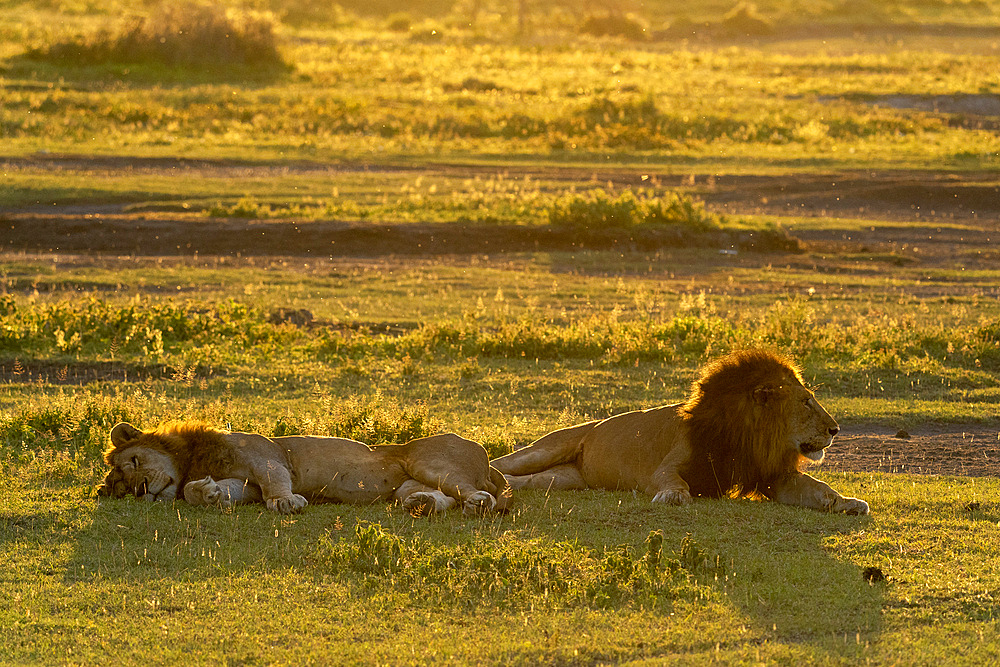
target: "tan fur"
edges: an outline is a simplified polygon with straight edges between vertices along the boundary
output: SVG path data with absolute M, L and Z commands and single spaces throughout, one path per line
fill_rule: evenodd
M 582 489 L 589 488 L 642 490 L 653 496 L 653 501 L 680 504 L 690 503 L 692 496 L 746 496 L 770 498 L 782 503 L 855 514 L 868 514 L 869 508 L 863 500 L 842 497 L 825 484 L 800 471 L 809 460 L 818 462 L 840 428 L 803 384 L 798 369 L 785 358 L 765 350 L 745 350 L 720 358 L 705 367 L 685 402 L 620 415 L 551 432 L 526 447 L 493 461 L 492 465 L 505 474 L 514 488 Z
M 112 468 L 98 494 L 120 498 L 130 494 L 148 500 L 172 500 L 180 497 L 192 504 L 228 507 L 238 503 L 263 502 L 271 509 L 283 513 L 297 512 L 310 502 L 339 502 L 361 504 L 396 499 L 414 513 L 428 513 L 459 505 L 466 511 L 505 510 L 510 500 L 510 488 L 502 474 L 490 467 L 487 453 L 479 444 L 452 434 L 430 436 L 399 445 L 369 446 L 352 440 L 318 436 L 291 436 L 270 438 L 257 434 L 220 431 L 199 423 L 170 423 L 145 433 L 125 422 L 114 427 L 104 459 Z

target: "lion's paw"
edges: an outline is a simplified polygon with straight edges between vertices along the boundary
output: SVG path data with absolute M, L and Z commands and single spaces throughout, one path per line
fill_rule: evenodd
M 299 512 L 309 503 L 303 496 L 297 494 L 293 494 L 286 497 L 271 498 L 267 499 L 266 503 L 267 509 L 283 514 L 291 514 Z
M 871 512 L 867 502 L 856 498 L 842 498 L 834 505 L 833 510 L 837 512 L 845 513 L 851 515 L 867 515 Z
M 485 491 L 480 490 L 472 494 L 464 500 L 463 507 L 463 514 L 482 514 L 491 511 L 495 508 L 497 502 L 495 497 L 491 494 Z
M 689 492 L 685 490 L 671 489 L 658 492 L 654 497 L 652 503 L 660 502 L 672 505 L 685 505 L 692 502 L 692 498 Z
M 227 508 L 231 505 L 228 495 L 223 493 L 221 488 L 217 482 L 209 476 L 198 480 L 187 483 L 184 488 L 184 498 L 189 504 L 205 506 L 215 506 L 223 508 Z
M 407 496 L 402 502 L 402 506 L 413 516 L 422 516 L 436 513 L 445 512 L 456 504 L 455 499 L 438 490 L 434 491 L 417 491 Z

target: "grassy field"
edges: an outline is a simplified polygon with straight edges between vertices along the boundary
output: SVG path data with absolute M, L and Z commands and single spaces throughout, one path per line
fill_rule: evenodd
M 699 501 L 685 508 L 655 506 L 639 493 L 521 493 L 507 516 L 414 519 L 395 506 L 316 506 L 290 518 L 247 506 L 230 512 L 94 498 L 109 430 L 119 420 L 147 427 L 179 417 L 268 434 L 325 433 L 378 443 L 455 430 L 501 455 L 559 426 L 680 400 L 703 363 L 727 351 L 761 344 L 794 356 L 819 398 L 850 434 L 968 432 L 993 457 L 1000 437 L 1000 256 L 995 252 L 1000 3 L 989 0 L 846 2 L 625 2 L 612 17 L 574 0 L 527 3 L 520 21 L 513 3 L 422 0 L 409 3 L 266 0 L 227 3 L 235 12 L 181 7 L 174 15 L 146 1 L 0 1 L 0 552 L 0 664 L 164 663 L 288 664 L 990 664 L 1000 659 L 1000 503 L 997 477 L 813 471 L 840 491 L 869 501 L 871 517 L 845 517 L 751 501 Z M 173 41 L 189 16 L 229 31 L 210 54 Z M 450 252 L 441 237 L 472 249 Z

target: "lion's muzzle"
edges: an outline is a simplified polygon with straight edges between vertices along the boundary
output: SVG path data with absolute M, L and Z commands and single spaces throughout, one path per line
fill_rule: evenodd
M 109 472 L 103 483 L 97 490 L 97 495 L 100 497 L 122 498 L 131 492 L 126 483 L 122 471 L 116 468 Z

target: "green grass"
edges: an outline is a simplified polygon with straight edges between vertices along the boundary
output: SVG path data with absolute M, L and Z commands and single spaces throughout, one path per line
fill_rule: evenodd
M 528 664 L 644 660 L 853 664 L 896 661 L 906 651 L 922 660 L 955 662 L 951 647 L 962 644 L 969 664 L 981 664 L 996 652 L 996 480 L 815 472 L 837 488 L 871 502 L 872 518 L 844 517 L 750 501 L 705 501 L 686 508 L 657 507 L 634 493 L 520 493 L 513 513 L 503 517 L 415 520 L 394 507 L 316 507 L 287 519 L 250 507 L 223 514 L 184 506 L 94 499 L 108 430 L 121 419 L 146 427 L 174 417 L 272 434 L 318 432 L 389 442 L 446 429 L 464 433 L 499 455 L 563 424 L 680 399 L 702 361 L 736 343 L 769 342 L 797 356 L 826 406 L 845 423 L 914 428 L 937 422 L 997 427 L 995 304 L 974 294 L 957 271 L 939 275 L 956 297 L 908 297 L 896 281 L 858 271 L 808 296 L 817 276 L 794 266 L 746 268 L 700 279 L 728 287 L 715 294 L 690 290 L 691 278 L 635 266 L 704 266 L 710 254 L 678 249 L 665 256 L 591 253 L 422 262 L 402 260 L 306 262 L 207 259 L 129 262 L 6 257 L 2 325 L 4 385 L 0 386 L 0 545 L 9 567 L 0 608 L 4 662 L 45 662 L 60 654 L 91 663 L 113 653 L 128 663 L 163 659 L 324 662 L 334 651 L 347 662 Z M 315 316 L 310 328 L 270 320 L 275 308 L 308 308 Z M 870 586 L 861 576 L 865 567 L 879 567 L 890 581 Z

